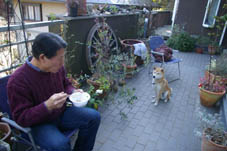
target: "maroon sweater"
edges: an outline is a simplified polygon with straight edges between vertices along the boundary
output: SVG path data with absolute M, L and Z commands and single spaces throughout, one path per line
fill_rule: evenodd
M 9 103 L 13 119 L 20 125 L 25 127 L 43 123 L 44 122 L 52 121 L 58 117 L 62 113 L 65 108 L 65 104 L 62 108 L 53 110 L 49 112 L 44 103 L 51 96 L 55 93 L 58 93 L 63 91 L 69 94 L 73 92 L 73 87 L 66 77 L 66 73 L 64 67 L 63 67 L 56 73 L 44 72 L 35 70 L 26 63 L 14 72 L 11 76 L 8 82 L 7 89 L 8 93 Z

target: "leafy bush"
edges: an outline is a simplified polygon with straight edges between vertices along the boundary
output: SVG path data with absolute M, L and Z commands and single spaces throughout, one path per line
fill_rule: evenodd
M 186 32 L 179 32 L 181 33 L 176 33 L 171 36 L 167 41 L 167 45 L 172 48 L 181 51 L 185 52 L 189 52 L 193 51 L 194 47 L 195 49 L 195 42 L 197 41 Z
M 206 46 L 207 47 L 209 45 L 210 41 L 209 37 L 202 36 L 198 36 L 200 37 L 196 38 L 196 45 L 199 46 L 205 47 Z

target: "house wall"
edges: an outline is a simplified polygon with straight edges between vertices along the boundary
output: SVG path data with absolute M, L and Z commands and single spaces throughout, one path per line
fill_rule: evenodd
M 175 23 L 175 24 L 179 24 L 180 26 L 184 26 L 185 30 L 192 34 L 200 34 L 203 29 L 202 25 L 205 12 L 207 3 L 207 0 L 179 0 L 178 10 L 176 14 Z
M 181 26 L 184 26 L 184 30 L 190 33 L 190 34 L 207 36 L 207 33 L 212 32 L 214 32 L 215 29 L 210 28 L 206 28 L 202 26 L 205 13 L 207 4 L 207 0 L 179 0 L 179 4 L 177 14 L 176 12 L 175 24 L 177 24 Z M 220 15 L 224 13 L 223 6 L 225 2 L 225 0 L 222 0 L 219 8 L 218 15 Z M 225 48 L 227 48 L 227 44 L 226 41 L 227 36 L 224 37 L 222 45 Z
M 49 3 L 43 2 L 45 3 L 42 3 L 43 20 L 46 21 L 48 20 L 48 17 L 46 17 L 52 13 L 56 14 L 57 15 L 64 15 L 68 12 L 67 11 L 66 7 L 64 3 Z
M 42 6 L 42 21 L 48 21 L 48 15 L 53 14 L 57 15 L 55 16 L 62 15 L 63 15 L 67 13 L 67 10 L 64 3 L 58 3 L 37 1 L 22 0 L 21 2 L 34 3 L 41 4 Z M 50 31 L 48 29 L 48 27 L 41 27 L 37 28 L 34 28 L 27 30 L 34 33 L 46 32 Z M 18 4 L 17 0 L 14 0 L 14 5 L 15 11 L 17 15 L 17 16 L 16 20 L 19 21 L 21 20 Z M 27 23 L 32 21 L 24 21 L 27 22 Z

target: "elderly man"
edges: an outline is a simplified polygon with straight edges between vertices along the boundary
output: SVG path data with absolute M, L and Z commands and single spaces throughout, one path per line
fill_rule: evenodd
M 58 35 L 51 33 L 41 33 L 36 37 L 32 46 L 32 56 L 27 59 L 26 63 L 14 72 L 9 80 L 7 87 L 10 107 L 13 119 L 20 125 L 26 127 L 31 127 L 33 136 L 36 144 L 49 151 L 71 151 L 70 142 L 69 138 L 65 137 L 62 132 L 62 130 L 72 130 L 78 127 L 79 131 L 78 138 L 75 144 L 74 150 L 79 151 L 91 151 L 93 148 L 97 131 L 100 123 L 100 115 L 97 111 L 90 108 L 66 107 L 66 100 L 69 94 L 76 90 L 74 88 L 66 77 L 66 72 L 63 66 L 64 60 L 64 52 L 67 45 L 65 41 Z

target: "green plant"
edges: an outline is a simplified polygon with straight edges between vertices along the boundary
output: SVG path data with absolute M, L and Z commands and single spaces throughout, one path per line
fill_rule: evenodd
M 123 63 L 127 66 L 131 66 L 135 65 L 135 57 L 132 53 L 128 54 L 126 53 L 124 53 L 122 54 L 123 58 Z
M 115 14 L 119 12 L 118 8 L 114 5 L 110 5 L 112 6 L 109 6 L 109 11 L 113 14 Z
M 50 20 L 52 21 L 57 19 L 56 14 L 52 13 L 50 13 L 49 16 Z
M 100 78 L 94 81 L 97 82 L 100 86 L 99 85 L 99 90 L 101 90 L 106 91 L 106 92 L 110 90 L 110 82 L 106 77 L 102 76 L 100 77 L 98 77 Z
M 215 47 L 218 48 L 219 48 L 219 43 L 220 37 L 222 33 L 226 23 L 227 23 L 227 11 L 226 13 L 227 8 L 227 4 L 224 4 L 223 7 L 223 12 L 222 14 L 224 15 L 219 16 L 215 16 L 215 20 L 216 22 L 213 28 L 214 29 L 213 31 L 208 33 L 208 35 L 210 38 L 211 42 L 210 44 Z
M 207 47 L 209 45 L 210 41 L 209 37 L 203 36 L 198 36 L 200 37 L 196 38 L 196 45 L 202 47 Z
M 141 38 L 143 37 L 144 31 L 145 18 L 145 14 L 140 14 L 139 17 L 137 25 L 138 29 L 137 27 L 137 36 Z
M 198 110 L 196 115 L 197 117 L 199 122 L 200 122 L 198 127 L 195 130 L 196 137 L 197 136 L 201 137 L 204 135 L 206 139 L 207 139 L 215 143 L 220 145 L 227 146 L 227 135 L 225 131 L 223 122 L 221 122 L 221 115 L 217 113 L 212 114 L 205 111 Z
M 188 52 L 193 51 L 193 50 L 195 47 L 195 42 L 196 42 L 195 38 L 192 37 L 186 32 L 182 29 L 178 30 L 180 29 L 175 29 L 175 30 L 171 36 L 167 41 L 167 45 L 172 48 L 175 49 L 180 50 L 178 51 Z
M 106 23 L 104 18 L 100 19 L 102 20 L 96 19 L 95 21 L 98 27 L 101 27 L 97 31 L 97 33 L 98 37 L 101 42 L 96 41 L 92 46 L 95 48 L 95 52 L 97 53 L 97 58 L 95 64 L 92 65 L 91 70 L 93 74 L 92 75 L 87 82 L 91 84 L 89 88 L 89 92 L 92 98 L 89 104 L 91 107 L 98 108 L 96 107 L 102 105 L 105 100 L 106 97 L 102 98 L 101 96 L 106 96 L 106 93 L 109 92 L 108 95 L 109 100 L 111 96 L 115 94 L 118 89 L 118 82 L 119 80 L 124 78 L 125 77 L 125 73 L 122 66 L 123 61 L 125 61 L 126 54 L 121 54 L 119 49 L 117 48 L 113 50 L 115 51 L 110 51 L 110 49 L 107 44 L 110 42 L 111 36 L 108 31 L 108 27 Z M 126 98 L 123 102 L 125 102 L 129 104 L 132 103 L 132 100 L 128 102 Z M 129 93 L 124 97 L 131 95 L 131 92 L 129 95 Z M 89 42 L 88 45 L 91 45 L 91 42 Z M 112 99 L 113 104 L 115 99 Z M 135 96 L 132 98 L 131 99 L 135 99 Z M 123 116 L 122 112 L 119 113 Z M 110 90 L 116 90 L 114 91 L 110 92 L 112 91 Z M 117 97 L 112 97 L 115 98 Z
M 207 66 L 207 70 L 211 72 L 216 75 L 222 76 L 226 76 L 227 74 L 227 54 L 223 53 L 216 59 L 212 58 L 210 63 L 211 64 Z
M 97 111 L 98 107 L 99 106 L 103 104 L 103 99 L 101 99 L 98 97 L 101 93 L 99 91 L 95 91 L 95 90 L 94 86 L 91 85 L 88 90 L 87 92 L 89 93 L 91 97 L 87 105 L 89 107 L 95 108 Z

